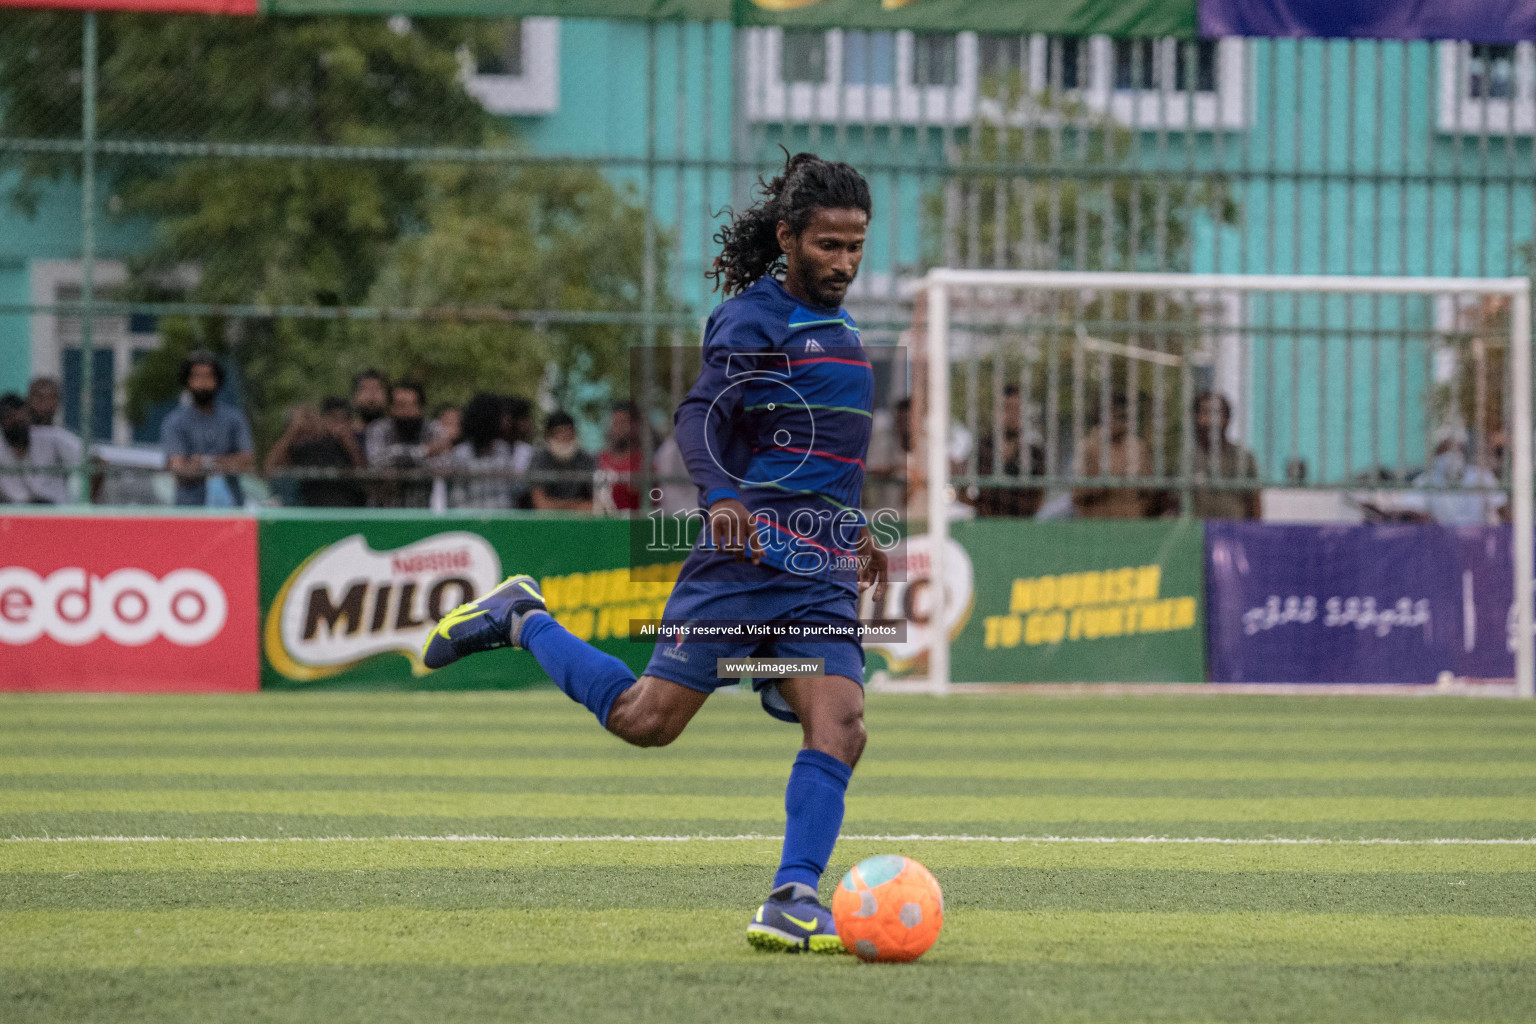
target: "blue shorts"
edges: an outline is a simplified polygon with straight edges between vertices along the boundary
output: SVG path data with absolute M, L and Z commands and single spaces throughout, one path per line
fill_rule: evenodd
M 760 620 L 857 621 L 857 593 L 842 585 L 796 575 L 766 566 L 731 564 L 727 580 L 708 579 L 708 568 L 690 573 L 686 567 L 667 602 L 664 618 L 669 621 L 708 620 Z M 738 683 L 737 678 L 717 678 L 717 658 L 825 658 L 825 674 L 850 678 L 863 686 L 864 654 L 861 642 L 849 639 L 813 642 L 784 640 L 659 642 L 644 672 L 705 693 Z M 753 688 L 767 713 L 786 722 L 799 722 L 779 691 L 780 677 L 753 679 Z

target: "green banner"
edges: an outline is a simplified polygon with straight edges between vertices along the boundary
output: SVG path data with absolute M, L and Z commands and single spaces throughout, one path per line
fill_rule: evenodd
M 776 25 L 801 28 L 894 29 L 940 32 L 974 31 L 988 33 L 1041 33 L 1071 35 L 1104 34 L 1118 36 L 1195 36 L 1197 16 L 1195 0 L 735 0 L 734 20 L 743 25 Z
M 952 678 L 958 682 L 1204 682 L 1205 644 L 1203 525 L 1196 520 L 1038 522 L 983 519 L 954 525 L 952 535 L 969 558 L 974 582 L 970 610 L 952 644 Z
M 259 524 L 262 684 L 264 688 L 395 688 L 428 689 L 515 688 L 546 682 L 547 677 L 528 654 L 517 652 L 470 659 L 431 673 L 420 664 L 419 649 L 432 625 L 452 607 L 485 593 L 511 573 L 528 573 L 540 579 L 551 608 L 567 628 L 640 671 L 653 646 L 628 641 L 629 620 L 660 617 L 678 563 L 654 567 L 655 582 L 634 579 L 630 570 L 630 535 L 627 521 L 529 518 L 348 518 L 340 514 L 268 519 Z
M 731 20 L 740 25 L 766 25 L 815 29 L 833 28 L 946 32 L 1041 33 L 1073 35 L 1160 36 L 1192 37 L 1196 31 L 1196 0 L 262 0 L 262 12 L 277 15 L 350 14 L 402 14 L 426 16 L 524 17 L 532 16 L 585 17 L 634 20 Z

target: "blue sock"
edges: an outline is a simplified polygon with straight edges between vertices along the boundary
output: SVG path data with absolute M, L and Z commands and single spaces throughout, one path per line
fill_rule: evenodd
M 802 883 L 816 889 L 839 834 L 844 813 L 844 796 L 853 769 L 830 755 L 816 750 L 800 750 L 794 762 L 785 793 L 787 820 L 781 864 L 774 878 L 773 888 L 792 882 Z
M 633 672 L 619 659 L 601 651 L 570 633 L 549 614 L 531 616 L 523 623 L 518 643 L 530 652 L 563 692 L 589 709 L 605 727 L 609 712 L 615 700 L 637 681 Z

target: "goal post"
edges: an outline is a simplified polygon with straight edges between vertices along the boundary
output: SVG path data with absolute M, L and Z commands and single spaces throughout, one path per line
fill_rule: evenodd
M 1533 580 L 1536 576 L 1536 537 L 1533 532 L 1531 337 L 1531 286 L 1528 278 L 1456 278 L 1316 275 L 1255 275 L 939 269 L 931 270 L 917 285 L 926 295 L 926 510 L 930 557 L 929 580 L 944 581 L 951 498 L 950 452 L 946 442 L 951 430 L 951 393 L 956 297 L 979 292 L 1041 295 L 1045 293 L 1149 293 L 1155 296 L 1224 295 L 1244 297 L 1257 293 L 1330 296 L 1502 297 L 1508 301 L 1507 407 L 1503 420 L 1509 435 L 1509 487 L 1512 510 L 1516 689 L 1519 697 L 1536 697 L 1536 639 L 1533 635 Z M 928 682 L 935 693 L 948 693 L 952 681 L 946 588 L 937 582 L 929 588 L 929 620 L 932 624 Z

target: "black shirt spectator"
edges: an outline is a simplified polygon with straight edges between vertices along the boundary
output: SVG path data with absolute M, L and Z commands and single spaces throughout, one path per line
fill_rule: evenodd
M 370 468 L 399 471 L 402 478 L 381 481 L 374 485 L 373 504 L 379 507 L 404 507 L 425 508 L 429 506 L 433 481 L 425 475 L 429 457 L 436 453 L 432 449 L 433 432 L 423 417 L 425 403 L 424 388 L 418 383 L 402 382 L 394 385 L 390 392 L 390 415 L 376 420 L 368 426 L 365 435 L 365 452 Z
M 556 411 L 547 419 L 545 444 L 535 454 L 529 469 L 531 479 L 530 487 L 534 509 L 545 510 L 591 511 L 593 499 L 593 477 L 597 461 L 579 446 L 572 417 L 562 411 Z M 539 479 L 540 474 L 566 474 L 559 480 Z
M 1019 384 L 1007 384 L 1004 390 L 1002 413 L 1002 441 L 1001 456 L 995 450 L 995 437 L 991 431 L 984 431 L 979 441 L 977 473 L 983 476 L 1001 476 L 1018 479 L 1021 485 L 1027 478 L 1044 476 L 1046 470 L 1044 452 L 1038 445 L 1024 444 L 1022 398 Z M 1005 486 L 983 486 L 978 488 L 974 504 L 978 515 L 1030 517 L 1036 514 L 1043 500 L 1042 490 L 1037 487 Z
M 346 400 L 327 398 L 321 411 L 305 404 L 295 409 L 285 432 L 268 454 L 265 465 L 269 475 L 279 474 L 282 467 L 327 468 L 343 470 L 361 467 L 364 461 L 351 429 Z M 359 507 L 365 504 L 365 494 L 360 484 L 354 480 L 334 479 L 300 479 L 293 482 L 293 500 L 297 505 L 307 507 Z

